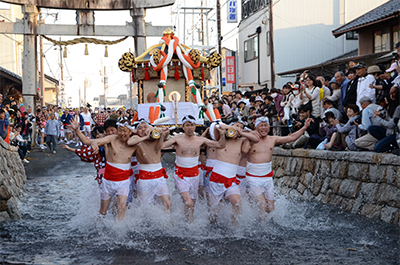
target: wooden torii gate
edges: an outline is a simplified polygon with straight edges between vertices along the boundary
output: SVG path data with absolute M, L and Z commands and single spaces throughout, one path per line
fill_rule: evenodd
M 36 73 L 37 65 L 37 51 L 36 47 L 37 39 L 37 35 L 77 36 L 130 36 L 134 37 L 135 51 L 138 55 L 146 51 L 146 36 L 161 36 L 167 26 L 153 26 L 144 21 L 147 8 L 155 8 L 173 5 L 176 0 L 1 0 L 4 2 L 21 5 L 24 18 L 22 22 L 4 22 L 0 23 L 0 33 L 11 34 L 24 34 L 23 68 L 22 81 L 23 85 L 22 92 L 24 105 L 34 107 L 34 98 L 36 95 L 37 77 Z M 38 8 L 68 9 L 77 10 L 77 25 L 69 25 L 47 24 L 37 20 Z M 133 23 L 128 23 L 124 26 L 95 26 L 94 21 L 94 10 L 130 10 L 130 14 L 133 20 Z

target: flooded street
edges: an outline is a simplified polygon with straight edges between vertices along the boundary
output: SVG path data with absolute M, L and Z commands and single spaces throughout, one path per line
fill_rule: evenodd
M 42 165 L 42 170 L 27 168 L 29 176 L 24 200 L 19 206 L 23 216 L 23 220 L 0 223 L 0 264 L 195 264 L 399 264 L 399 227 L 345 212 L 337 208 L 317 203 L 295 202 L 278 194 L 276 202 L 276 211 L 265 221 L 258 221 L 257 211 L 249 202 L 247 198 L 243 198 L 243 213 L 236 228 L 230 226 L 230 205 L 222 205 L 218 225 L 209 225 L 206 202 L 199 199 L 195 209 L 195 220 L 193 224 L 185 223 L 183 216 L 183 205 L 179 195 L 174 190 L 173 178 L 168 179 L 172 196 L 172 215 L 167 215 L 160 206 L 140 207 L 136 201 L 130 206 L 123 221 L 116 222 L 110 210 L 106 218 L 99 218 L 98 213 L 100 203 L 98 184 L 94 179 L 95 171 L 93 165 L 81 162 L 73 153 L 59 153 L 68 159 Z M 168 165 L 168 174 L 172 173 L 172 166 Z M 36 155 L 43 157 L 43 153 Z

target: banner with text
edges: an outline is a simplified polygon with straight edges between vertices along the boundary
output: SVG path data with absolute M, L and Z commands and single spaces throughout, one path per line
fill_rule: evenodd
M 237 12 L 238 14 L 237 0 L 229 0 L 227 6 L 227 22 L 230 23 L 237 23 Z
M 226 56 L 226 83 L 235 83 L 235 56 Z

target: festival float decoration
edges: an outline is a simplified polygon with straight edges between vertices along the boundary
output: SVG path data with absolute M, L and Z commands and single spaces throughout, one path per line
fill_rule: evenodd
M 202 124 L 205 116 L 211 121 L 217 120 L 220 116 L 215 114 L 211 104 L 204 105 L 202 97 L 202 84 L 206 81 L 210 79 L 210 70 L 219 66 L 222 60 L 221 55 L 215 52 L 206 57 L 202 56 L 199 51 L 190 47 L 180 43 L 172 30 L 168 28 L 164 32 L 159 44 L 151 46 L 146 52 L 135 58 L 133 54 L 129 52 L 124 53 L 118 63 L 120 70 L 131 73 L 132 77 L 132 81 L 138 83 L 138 88 L 139 118 L 148 118 L 152 124 L 176 125 L 180 124 L 183 116 L 189 114 L 196 117 L 198 124 Z M 180 101 L 182 97 L 183 102 Z

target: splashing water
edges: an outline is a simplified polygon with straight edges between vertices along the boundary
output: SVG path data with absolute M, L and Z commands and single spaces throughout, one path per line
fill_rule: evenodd
M 153 264 L 185 264 L 189 263 L 206 264 L 334 264 L 338 263 L 371 264 L 399 264 L 399 231 L 398 227 L 340 211 L 336 208 L 317 203 L 301 202 L 294 202 L 278 194 L 275 205 L 276 210 L 263 221 L 259 221 L 258 211 L 246 196 L 242 197 L 243 212 L 235 229 L 231 225 L 231 204 L 222 202 L 216 225 L 210 225 L 206 201 L 197 199 L 193 223 L 189 224 L 184 220 L 183 204 L 179 194 L 175 191 L 173 179 L 168 179 L 171 193 L 172 213 L 167 214 L 161 205 L 140 206 L 135 200 L 127 210 L 124 220 L 117 222 L 110 209 L 106 218 L 99 217 L 98 211 L 100 206 L 98 185 L 92 178 L 91 165 L 81 164 L 86 176 L 80 177 L 73 175 L 58 175 L 57 173 L 66 174 L 59 169 L 54 172 L 58 177 L 46 178 L 37 178 L 28 182 L 25 199 L 19 206 L 23 215 L 23 220 L 0 223 L 0 261 L 8 263 L 57 264 Z M 168 165 L 167 172 L 172 176 L 172 166 Z

